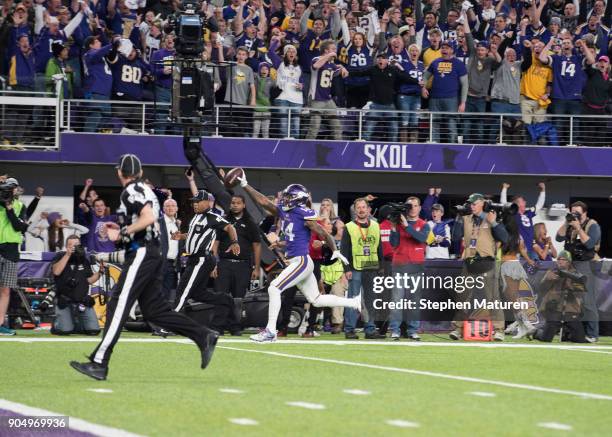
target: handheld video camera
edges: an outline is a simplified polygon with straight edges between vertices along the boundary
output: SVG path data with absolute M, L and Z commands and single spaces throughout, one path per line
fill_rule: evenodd
M 406 215 L 412 208 L 412 204 L 408 203 L 403 203 L 391 202 L 386 204 L 380 208 L 380 214 L 381 218 L 388 218 L 391 222 L 395 223 L 399 223 L 402 215 Z
M 570 212 L 566 214 L 565 219 L 568 223 L 571 222 L 578 220 L 579 221 L 581 217 L 581 214 L 577 212 Z

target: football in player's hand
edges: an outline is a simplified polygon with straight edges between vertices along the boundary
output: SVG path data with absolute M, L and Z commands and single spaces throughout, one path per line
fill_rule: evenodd
M 238 185 L 240 182 L 239 178 L 244 178 L 244 170 L 239 167 L 234 168 L 226 173 L 224 179 L 224 183 L 227 188 L 232 188 Z

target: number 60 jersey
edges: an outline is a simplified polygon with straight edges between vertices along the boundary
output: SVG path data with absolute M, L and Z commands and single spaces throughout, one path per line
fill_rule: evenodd
M 310 209 L 300 206 L 294 208 L 288 211 L 284 211 L 280 205 L 277 205 L 278 215 L 281 220 L 281 229 L 283 234 L 283 238 L 286 243 L 286 254 L 287 258 L 292 258 L 298 256 L 307 256 L 309 252 L 309 244 L 311 236 L 311 232 L 304 223 L 308 220 L 312 220 L 316 221 L 318 217 L 316 212 Z

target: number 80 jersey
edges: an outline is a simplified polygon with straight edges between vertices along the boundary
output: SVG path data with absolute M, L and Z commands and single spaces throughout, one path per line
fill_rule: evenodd
M 304 223 L 308 220 L 316 221 L 318 217 L 316 212 L 307 208 L 299 206 L 288 211 L 284 211 L 280 205 L 277 205 L 278 215 L 281 220 L 281 228 L 283 235 L 283 240 L 287 242 L 286 249 L 286 254 L 287 258 L 299 256 L 305 256 L 309 254 L 309 244 L 311 236 L 311 232 Z
M 143 92 L 142 78 L 149 72 L 149 67 L 141 59 L 137 58 L 129 60 L 122 55 L 120 55 L 117 62 L 112 65 L 113 79 L 113 85 L 114 93 L 121 97 L 127 97 L 131 100 L 141 100 Z

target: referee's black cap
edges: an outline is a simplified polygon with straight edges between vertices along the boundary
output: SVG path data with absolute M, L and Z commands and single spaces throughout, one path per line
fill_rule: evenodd
M 210 195 L 207 191 L 203 190 L 199 190 L 197 194 L 189 200 L 191 200 L 191 202 L 198 202 L 203 201 L 210 200 Z
M 127 177 L 132 176 L 136 176 L 141 172 L 142 168 L 141 161 L 136 155 L 132 154 L 125 154 L 121 156 L 118 164 L 115 168 L 120 170 L 123 176 Z

